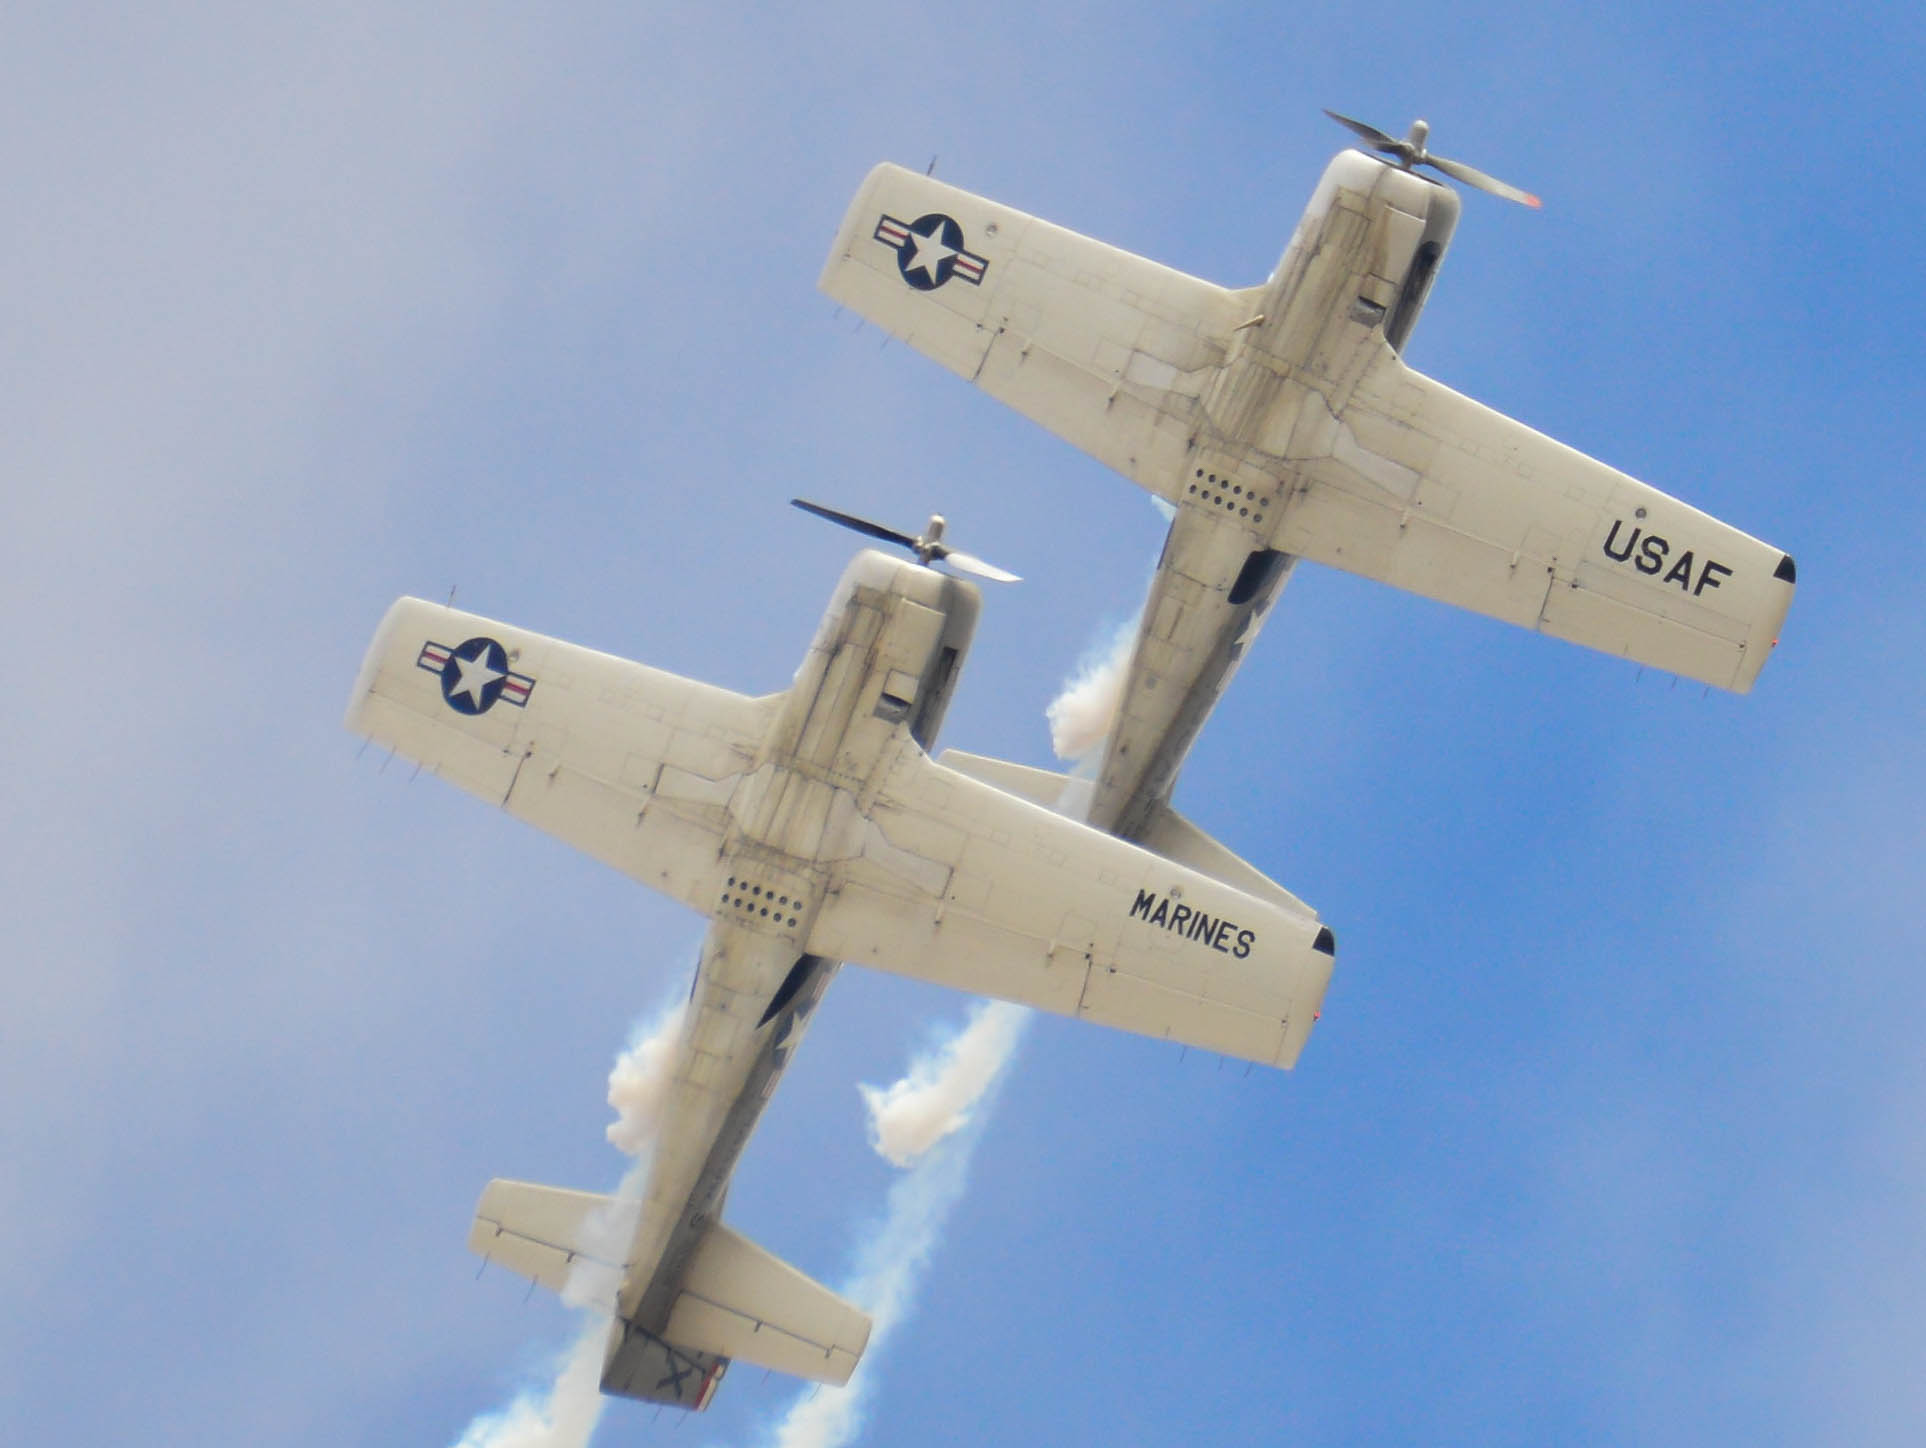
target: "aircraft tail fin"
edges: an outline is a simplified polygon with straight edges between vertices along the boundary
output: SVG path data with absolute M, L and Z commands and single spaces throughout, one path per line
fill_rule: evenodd
M 868 1342 L 871 1319 L 851 1304 L 721 1222 L 713 1222 L 696 1249 L 659 1333 L 632 1323 L 616 1323 L 601 1383 L 605 1391 L 696 1409 L 704 1407 L 729 1360 L 736 1359 L 837 1387 L 847 1382 Z M 641 1204 L 635 1200 L 499 1179 L 485 1188 L 468 1238 L 469 1249 L 577 1302 L 609 1308 L 632 1268 L 626 1257 Z
M 1316 917 L 1313 909 L 1165 803 L 1154 807 L 1135 842 L 1156 854 L 1241 891 L 1300 914 Z M 1075 816 L 1088 782 L 1076 777 L 955 750 L 946 750 L 938 761 L 947 767 L 1028 801 Z

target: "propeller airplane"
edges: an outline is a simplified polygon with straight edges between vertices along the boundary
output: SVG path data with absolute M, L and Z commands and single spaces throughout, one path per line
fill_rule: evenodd
M 1222 288 L 915 172 L 884 163 L 871 171 L 847 210 L 818 283 L 830 296 L 1164 500 L 1176 510 L 1152 583 L 1085 819 L 1142 839 L 1169 798 L 1184 759 L 1298 560 L 1306 558 L 1728 690 L 1749 691 L 1780 633 L 1797 577 L 1791 556 L 1443 386 L 1401 358 L 1459 218 L 1459 195 L 1417 167 L 1532 207 L 1537 197 L 1429 149 L 1423 120 L 1402 139 L 1332 113 L 1378 155 L 1347 149 L 1330 161 L 1270 279 L 1242 290 Z
M 397 600 L 377 629 L 352 692 L 346 726 L 709 917 L 647 1179 L 639 1201 L 499 1179 L 483 1191 L 468 1243 L 476 1253 L 612 1315 L 600 1382 L 604 1392 L 691 1409 L 705 1408 L 731 1359 L 831 1384 L 846 1383 L 866 1347 L 869 1317 L 720 1221 L 733 1169 L 827 986 L 845 960 L 1271 1066 L 1292 1067 L 1308 1038 L 1331 974 L 1336 942 L 1311 909 L 1174 814 L 1153 853 L 998 786 L 1011 765 L 961 754 L 928 757 L 974 631 L 981 596 L 975 584 L 928 567 L 935 559 L 1004 579 L 1012 575 L 946 548 L 940 518 L 914 539 L 813 505 L 810 510 L 914 549 L 918 562 L 863 549 L 845 571 L 789 689 L 750 697 L 415 598 Z

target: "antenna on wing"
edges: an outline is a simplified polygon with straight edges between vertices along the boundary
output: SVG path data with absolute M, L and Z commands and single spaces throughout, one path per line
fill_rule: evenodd
M 1421 119 L 1415 120 L 1405 138 L 1395 138 L 1367 124 L 1341 115 L 1326 108 L 1325 114 L 1357 135 L 1375 150 L 1392 157 L 1407 171 L 1419 166 L 1428 166 L 1459 182 L 1535 209 L 1542 207 L 1540 198 L 1463 163 L 1430 153 L 1426 147 L 1429 131 L 1428 123 Z
M 791 504 L 805 511 L 878 540 L 907 548 L 924 567 L 942 561 L 957 571 L 998 582 L 1018 582 L 1020 578 L 973 555 L 953 549 L 944 540 L 946 521 L 941 515 L 931 515 L 923 534 L 911 535 L 795 497 Z

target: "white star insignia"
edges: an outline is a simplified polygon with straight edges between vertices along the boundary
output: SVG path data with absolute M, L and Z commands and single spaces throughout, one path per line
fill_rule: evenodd
M 915 243 L 915 253 L 906 269 L 921 269 L 934 282 L 941 262 L 957 255 L 958 249 L 947 245 L 942 239 L 943 227 L 939 225 L 934 232 L 926 236 L 912 231 L 911 237 Z
M 451 699 L 454 695 L 467 693 L 477 708 L 481 707 L 483 691 L 490 683 L 506 677 L 506 671 L 493 668 L 488 661 L 490 651 L 485 648 L 474 658 L 465 658 L 458 655 L 454 658 L 460 670 L 460 679 L 449 692 Z

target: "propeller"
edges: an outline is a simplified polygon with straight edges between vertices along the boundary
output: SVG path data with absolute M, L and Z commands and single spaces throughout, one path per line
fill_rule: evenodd
M 1542 207 L 1540 198 L 1463 163 L 1427 152 L 1426 146 L 1429 130 L 1428 123 L 1422 119 L 1414 121 L 1407 136 L 1403 139 L 1395 138 L 1371 126 L 1326 109 L 1325 114 L 1357 135 L 1375 150 L 1393 157 L 1407 170 L 1417 166 L 1428 166 L 1459 182 L 1535 209 Z
M 952 548 L 944 542 L 947 521 L 940 515 L 932 515 L 923 534 L 911 535 L 799 498 L 794 498 L 791 503 L 800 509 L 878 540 L 907 548 L 925 566 L 941 560 L 957 571 L 998 582 L 1019 582 L 1021 578 L 975 556 Z

